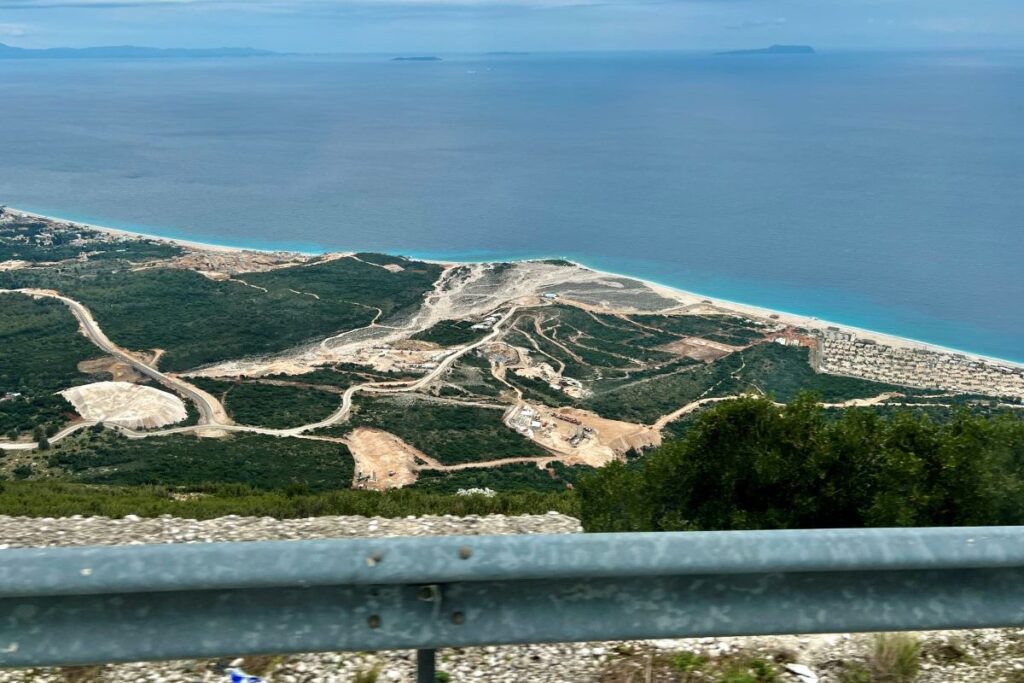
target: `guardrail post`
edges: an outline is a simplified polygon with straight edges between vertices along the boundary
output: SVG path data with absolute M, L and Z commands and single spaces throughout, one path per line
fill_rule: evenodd
M 436 650 L 432 649 L 419 649 L 417 652 L 417 683 L 435 683 L 436 679 Z

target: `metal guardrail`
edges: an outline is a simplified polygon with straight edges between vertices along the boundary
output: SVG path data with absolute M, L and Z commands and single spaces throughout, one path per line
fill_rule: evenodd
M 441 537 L 0 550 L 0 667 L 59 665 L 317 651 L 419 649 L 422 681 L 432 680 L 434 648 L 477 645 L 680 637 L 1024 626 L 1024 527 L 955 528 Z

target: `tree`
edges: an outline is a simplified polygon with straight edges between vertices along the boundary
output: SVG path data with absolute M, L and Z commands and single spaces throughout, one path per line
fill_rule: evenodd
M 613 462 L 600 470 L 584 475 L 583 479 L 587 484 L 577 488 L 582 517 L 588 521 L 588 529 L 598 530 L 607 532 L 646 529 L 651 527 L 651 511 L 642 494 L 643 484 L 641 472 L 629 465 L 619 462 Z
M 581 479 L 578 489 L 585 528 L 594 531 L 791 528 L 878 526 L 1024 524 L 1024 420 L 1003 416 L 994 418 L 961 412 L 938 424 L 922 413 L 905 410 L 884 418 L 872 409 L 847 409 L 839 418 L 830 418 L 813 395 L 804 394 L 783 408 L 766 399 L 747 398 L 722 403 L 698 416 L 683 439 L 665 444 L 643 460 L 639 469 L 608 468 Z

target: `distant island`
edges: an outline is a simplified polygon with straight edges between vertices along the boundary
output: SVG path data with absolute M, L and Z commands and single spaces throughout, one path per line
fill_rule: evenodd
M 811 54 L 815 54 L 815 50 L 811 46 L 803 45 L 781 45 L 777 44 L 766 48 L 746 49 L 727 51 L 716 53 L 718 55 L 791 55 L 795 54 L 800 55 Z
M 442 61 L 441 57 L 433 56 L 398 56 L 392 58 L 392 61 L 416 61 L 431 62 Z
M 279 54 L 271 51 L 249 48 L 204 48 L 200 49 L 182 48 L 160 48 L 129 46 L 109 46 L 78 48 L 61 47 L 38 49 L 16 47 L 0 43 L 0 59 L 70 59 L 93 58 L 115 59 L 162 58 L 198 58 L 271 56 Z

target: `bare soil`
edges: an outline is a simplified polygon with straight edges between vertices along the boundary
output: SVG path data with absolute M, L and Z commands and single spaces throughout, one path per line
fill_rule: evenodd
M 353 487 L 374 490 L 384 490 L 406 486 L 415 483 L 417 479 L 418 463 L 435 463 L 433 459 L 391 433 L 371 428 L 357 428 L 347 435 L 345 440 L 353 456 L 355 463 L 355 471 Z
M 83 361 L 78 364 L 78 370 L 83 373 L 93 375 L 106 373 L 111 376 L 112 381 L 134 383 L 143 381 L 145 377 L 125 362 L 111 356 L 105 356 L 100 358 Z

